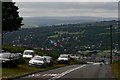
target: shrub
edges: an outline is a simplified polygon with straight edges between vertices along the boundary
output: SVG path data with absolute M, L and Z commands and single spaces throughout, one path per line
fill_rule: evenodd
M 79 60 L 73 59 L 71 61 L 70 59 L 70 64 L 86 64 L 88 62 Z
M 11 60 L 10 61 L 2 65 L 3 67 L 12 68 L 18 67 L 18 65 L 22 64 L 26 64 L 26 60 L 22 58 L 17 59 Z
M 18 62 L 20 64 L 26 64 L 26 60 L 25 59 L 21 57 Z
M 54 60 L 53 63 L 54 65 L 58 65 L 58 64 L 57 60 Z

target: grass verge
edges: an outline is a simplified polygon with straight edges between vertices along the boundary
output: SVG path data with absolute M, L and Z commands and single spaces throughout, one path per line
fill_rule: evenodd
M 28 67 L 28 65 L 20 65 L 16 68 L 4 68 L 0 69 L 1 71 L 2 69 L 2 78 L 13 78 L 23 75 L 31 73 L 38 71 L 50 70 L 51 69 L 61 67 L 66 65 L 60 64 L 56 65 L 55 65 L 52 67 L 41 68 L 33 67 Z
M 116 62 L 113 62 L 113 64 L 111 64 L 112 71 L 115 76 L 117 79 L 118 80 L 120 80 L 120 67 L 119 69 L 120 65 L 120 61 Z

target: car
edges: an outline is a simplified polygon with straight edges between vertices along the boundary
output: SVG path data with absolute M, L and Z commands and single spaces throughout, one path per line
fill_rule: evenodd
M 65 54 L 61 54 L 58 59 L 57 58 L 58 63 L 62 63 L 69 64 L 70 63 L 70 59 L 69 55 Z
M 23 54 L 23 58 L 25 58 L 29 59 L 33 58 L 35 54 L 34 51 L 35 50 L 24 50 Z
M 8 67 L 15 66 L 18 65 L 14 63 L 18 63 L 17 62 L 20 58 L 19 54 L 15 53 L 5 52 L 3 53 L 1 53 L 0 56 L 0 62 L 2 65 L 2 67 Z
M 6 50 L 1 50 L 0 48 L 0 53 L 6 52 L 4 51 Z
M 44 56 L 42 57 L 46 58 L 47 64 L 48 65 L 52 66 L 53 65 L 53 61 L 52 57 L 48 56 Z
M 45 58 L 42 56 L 34 56 L 29 62 L 29 67 L 33 66 L 40 67 L 46 67 L 47 65 L 47 63 L 46 58 Z
M 0 54 L 5 53 L 11 53 L 4 50 L 1 50 L 0 48 Z
M 98 62 L 100 65 L 104 65 L 105 64 L 105 60 L 100 60 Z

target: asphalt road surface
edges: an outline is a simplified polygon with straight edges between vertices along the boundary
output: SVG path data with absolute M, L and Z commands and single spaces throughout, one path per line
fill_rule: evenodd
M 90 63 L 92 64 L 78 65 L 71 65 L 55 69 L 42 72 L 40 72 L 26 76 L 22 77 L 18 79 L 15 80 L 21 80 L 25 79 L 26 80 L 26 79 L 31 80 L 84 80 L 82 79 L 97 80 L 99 79 L 104 80 L 102 79 L 109 80 L 115 80 L 114 76 L 112 74 L 110 66 L 106 65 L 101 65 L 98 63 Z

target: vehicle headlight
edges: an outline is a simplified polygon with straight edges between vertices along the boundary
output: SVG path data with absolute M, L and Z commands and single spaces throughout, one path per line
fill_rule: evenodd
M 67 59 L 66 59 L 67 61 L 69 60 Z
M 2 62 L 7 62 L 3 60 Z
M 40 62 L 39 64 L 44 64 L 44 62 Z
M 31 61 L 29 61 L 29 63 L 34 63 Z
M 57 61 L 60 61 L 60 59 L 57 59 Z

